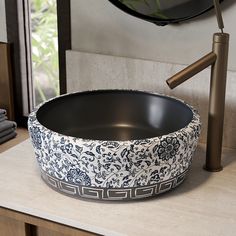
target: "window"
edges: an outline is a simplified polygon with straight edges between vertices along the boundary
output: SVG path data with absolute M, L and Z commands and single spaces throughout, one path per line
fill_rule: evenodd
M 57 15 L 56 0 L 31 0 L 31 38 L 32 58 L 32 62 L 34 93 L 34 100 L 36 105 L 47 100 L 51 98 L 59 95 L 59 79 L 58 56 L 58 44 L 57 21 Z
M 27 126 L 27 116 L 37 104 L 50 98 L 60 94 L 66 93 L 66 64 L 65 51 L 71 48 L 70 7 L 70 0 L 3 0 L 5 4 L 7 39 L 11 46 L 12 67 L 13 77 L 14 103 L 15 119 L 19 125 Z

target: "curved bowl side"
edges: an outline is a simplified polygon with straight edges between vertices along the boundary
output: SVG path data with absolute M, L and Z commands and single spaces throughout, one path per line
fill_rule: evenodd
M 35 153 L 44 181 L 55 190 L 68 195 L 76 197 L 81 197 L 104 200 L 130 200 L 153 196 L 169 190 L 179 185 L 184 179 L 190 167 L 195 150 L 197 145 L 201 127 L 200 118 L 197 112 L 192 107 L 188 105 L 193 113 L 193 117 L 190 123 L 182 129 L 172 133 L 158 137 L 140 140 L 118 141 L 87 140 L 59 134 L 48 129 L 40 124 L 36 117 L 37 109 L 30 114 L 28 122 L 28 127 Z

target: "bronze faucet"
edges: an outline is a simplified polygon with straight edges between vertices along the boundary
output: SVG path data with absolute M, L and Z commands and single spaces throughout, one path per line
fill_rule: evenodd
M 214 0 L 215 9 L 219 27 L 221 31 L 220 33 L 215 33 L 213 36 L 213 48 L 211 52 L 186 68 L 173 76 L 166 81 L 169 87 L 172 89 L 206 68 L 211 65 L 210 97 L 209 102 L 208 124 L 207 139 L 206 162 L 204 166 L 204 169 L 211 172 L 215 172 L 223 170 L 221 163 L 222 144 L 223 130 L 224 120 L 225 98 L 226 83 L 227 71 L 228 57 L 229 39 L 229 34 L 223 32 L 224 25 L 220 9 L 218 0 Z

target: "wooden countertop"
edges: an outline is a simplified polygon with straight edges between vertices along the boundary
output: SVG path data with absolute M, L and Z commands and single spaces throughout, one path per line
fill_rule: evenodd
M 153 199 L 142 201 L 137 201 L 125 203 L 112 203 L 78 200 L 60 194 L 52 190 L 41 180 L 38 168 L 32 147 L 28 139 L 20 144 L 0 154 L 0 207 L 11 209 L 28 214 L 56 222 L 88 231 L 105 235 L 132 235 L 136 236 L 151 235 L 160 235 L 164 236 L 168 235 L 215 236 L 221 235 L 234 236 L 236 231 L 236 150 L 224 149 L 223 154 L 223 162 L 224 170 L 218 173 L 210 173 L 203 170 L 202 166 L 204 162 L 205 150 L 205 145 L 199 145 L 193 161 L 192 168 L 186 181 L 176 189 Z
M 29 138 L 28 130 L 26 128 L 22 128 L 18 127 L 16 131 L 17 132 L 17 136 L 14 138 L 2 144 L 0 144 L 0 153 L 1 153 L 18 144 Z

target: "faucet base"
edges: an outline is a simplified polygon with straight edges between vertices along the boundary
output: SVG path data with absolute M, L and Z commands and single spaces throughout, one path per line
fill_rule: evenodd
M 223 170 L 223 168 L 221 165 L 220 167 L 215 169 L 213 168 L 206 167 L 206 164 L 205 166 L 204 164 L 203 169 L 209 172 L 219 172 Z

